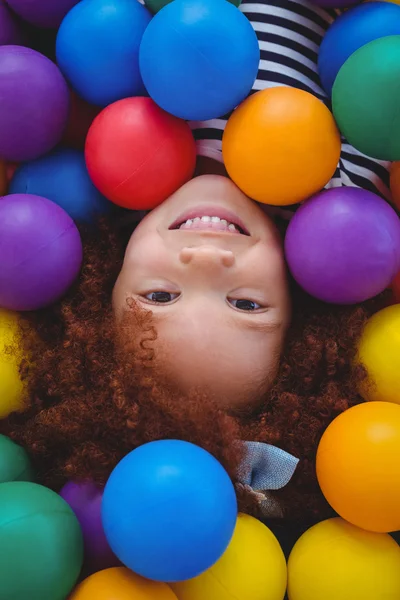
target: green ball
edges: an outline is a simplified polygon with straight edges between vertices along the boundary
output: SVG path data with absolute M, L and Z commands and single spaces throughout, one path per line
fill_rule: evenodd
M 83 539 L 79 523 L 71 508 L 60 496 L 51 490 L 35 483 L 25 482 L 0 483 L 0 599 L 5 600 L 65 600 L 75 584 L 80 573 L 83 559 Z
M 332 103 L 333 113 L 341 133 L 347 138 L 348 142 L 361 152 L 371 157 L 383 160 L 395 161 L 400 159 L 400 36 L 388 36 L 373 41 L 358 49 L 344 64 L 337 75 L 332 92 Z
M 0 484 L 2 483 L 14 481 L 34 481 L 34 475 L 30 460 L 25 450 L 20 446 L 16 444 L 6 436 L 0 434 Z
M 144 0 L 147 7 L 151 12 L 156 13 L 166 5 L 173 1 L 174 0 Z M 239 7 L 241 3 L 241 0 L 227 0 L 236 6 Z

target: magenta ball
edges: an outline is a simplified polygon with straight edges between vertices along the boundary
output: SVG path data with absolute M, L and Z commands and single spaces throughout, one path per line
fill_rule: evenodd
M 14 14 L 13 14 L 4 0 L 0 0 L 0 45 L 23 44 L 24 42 L 24 36 L 21 27 Z
M 61 140 L 69 115 L 69 92 L 66 82 L 57 66 L 43 55 L 33 50 L 20 46 L 9 45 L 0 47 L 0 158 L 15 162 L 20 162 L 35 159 L 51 150 Z
M 106 539 L 103 528 L 101 517 L 101 506 L 103 495 L 103 488 L 91 482 L 78 482 L 70 481 L 62 489 L 60 493 L 61 497 L 68 503 L 74 512 L 81 526 L 84 540 L 85 556 L 85 564 L 86 568 L 89 572 L 93 572 L 119 565 L 120 563 L 111 550 Z
M 45 28 L 58 28 L 62 20 L 72 7 L 77 4 L 79 0 L 7 0 L 8 3 L 19 16 L 26 21 L 38 27 Z
M 295 214 L 288 227 L 285 242 L 285 252 L 289 268 L 293 276 L 300 286 L 311 295 L 328 303 L 343 304 L 352 304 L 364 301 L 377 295 L 387 288 L 400 269 L 400 219 L 388 203 L 373 193 L 359 188 L 340 187 L 321 192 L 303 204 Z
M 47 306 L 62 297 L 78 275 L 82 260 L 82 246 L 80 236 L 75 224 L 68 214 L 56 204 L 49 200 L 40 196 L 25 194 L 12 194 L 0 198 L 0 308 L 21 311 L 35 310 Z

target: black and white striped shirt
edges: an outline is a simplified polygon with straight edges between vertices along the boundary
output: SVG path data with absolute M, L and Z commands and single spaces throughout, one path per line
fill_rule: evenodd
M 305 0 L 243 0 L 240 9 L 249 19 L 257 35 L 261 54 L 258 75 L 253 87 L 253 92 L 272 87 L 283 86 L 299 88 L 312 94 L 321 100 L 331 109 L 330 100 L 322 88 L 318 74 L 317 63 L 319 48 L 324 35 L 332 22 L 341 12 L 337 10 L 325 10 Z M 390 199 L 388 167 L 390 163 L 373 159 L 362 154 L 342 139 L 342 150 L 338 167 L 332 179 L 326 187 L 352 186 L 364 188 Z M 196 139 L 199 155 L 215 159 L 222 162 L 222 136 L 229 114 L 224 117 L 203 122 L 192 122 L 191 126 Z

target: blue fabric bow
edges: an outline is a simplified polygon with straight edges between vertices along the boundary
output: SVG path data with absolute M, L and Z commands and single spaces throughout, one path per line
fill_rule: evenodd
M 256 495 L 263 516 L 267 518 L 283 517 L 282 509 L 279 503 L 268 491 L 275 490 L 283 488 L 291 479 L 300 460 L 290 454 L 277 447 L 267 444 L 259 442 L 245 442 L 246 451 L 246 455 L 241 464 L 238 475 L 239 486 L 243 486 L 249 491 Z

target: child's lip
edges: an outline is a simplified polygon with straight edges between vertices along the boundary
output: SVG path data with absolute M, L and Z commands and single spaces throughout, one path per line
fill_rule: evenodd
M 197 217 L 208 216 L 215 216 L 232 223 L 239 227 L 244 233 L 244 234 L 249 236 L 250 234 L 249 230 L 238 216 L 230 211 L 221 207 L 211 206 L 201 206 L 190 209 L 183 213 L 170 225 L 169 229 L 176 229 L 180 225 L 189 219 L 193 219 Z

